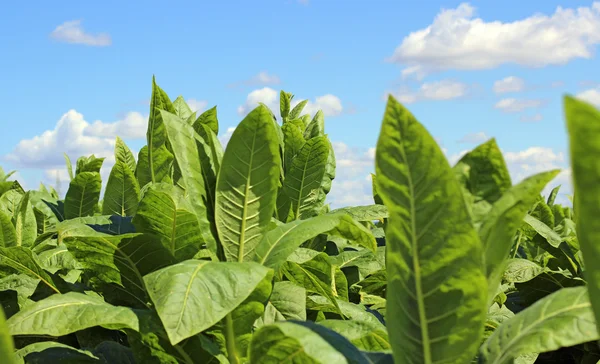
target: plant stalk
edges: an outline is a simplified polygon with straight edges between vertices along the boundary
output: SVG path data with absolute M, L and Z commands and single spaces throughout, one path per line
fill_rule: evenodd
M 225 318 L 225 339 L 226 343 L 227 355 L 228 359 L 231 364 L 240 364 L 239 357 L 237 351 L 232 317 L 230 312 Z

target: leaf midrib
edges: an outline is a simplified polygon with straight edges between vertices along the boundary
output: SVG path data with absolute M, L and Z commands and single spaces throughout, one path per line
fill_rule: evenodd
M 414 276 L 415 274 L 415 285 L 417 302 L 422 339 L 424 362 L 427 364 L 432 363 L 429 333 L 427 323 L 427 318 L 424 305 L 424 300 L 422 288 L 422 282 L 420 268 L 420 262 L 418 254 L 418 236 L 416 233 L 416 222 L 415 199 L 414 201 L 415 191 L 411 170 L 407 160 L 403 142 L 400 142 L 400 151 L 407 164 L 407 176 L 410 193 L 410 209 L 411 231 L 411 243 L 413 254 L 412 253 Z
M 248 169 L 244 197 L 242 213 L 242 218 L 240 226 L 240 232 L 238 254 L 238 262 L 243 262 L 244 257 L 245 237 L 246 222 L 248 203 L 248 197 L 251 180 L 254 153 L 257 130 L 255 129 L 254 131 L 251 150 L 249 163 L 248 164 Z

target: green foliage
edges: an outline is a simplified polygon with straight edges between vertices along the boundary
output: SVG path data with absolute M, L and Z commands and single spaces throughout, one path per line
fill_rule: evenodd
M 260 102 L 238 125 L 225 149 L 221 146 L 216 106 L 197 116 L 180 95 L 173 102 L 153 77 L 146 143 L 136 157 L 120 137 L 115 142 L 115 162 L 103 192 L 100 172 L 104 159 L 92 155 L 78 158 L 74 166 L 65 154 L 70 183 L 64 200 L 48 185 L 27 191 L 0 168 L 0 355 L 3 363 L 232 363 L 551 363 L 596 363 L 600 358 L 598 319 L 600 312 L 599 200 L 600 111 L 568 96 L 565 101 L 575 187 L 574 208 L 560 204 L 558 186 L 545 198 L 540 194 L 559 171 L 541 172 L 513 185 L 500 149 L 493 138 L 467 153 L 452 168 L 425 127 L 393 97 L 388 100 L 376 152 L 376 174 L 372 174 L 374 205 L 330 208 L 326 200 L 336 174 L 336 159 L 325 129 L 324 113 L 302 114 L 307 103 L 282 90 L 280 94 L 280 120 Z

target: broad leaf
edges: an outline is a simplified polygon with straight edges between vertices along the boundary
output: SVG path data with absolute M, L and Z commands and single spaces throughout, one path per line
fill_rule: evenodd
M 92 232 L 92 233 L 72 235 L 64 238 L 63 242 L 74 257 L 88 273 L 100 291 L 109 291 L 117 290 L 119 300 L 125 301 L 138 307 L 145 308 L 148 301 L 146 290 L 144 285 L 143 276 L 173 263 L 174 259 L 162 245 L 157 237 L 137 233 L 114 236 Z
M 117 161 L 112 168 L 107 184 L 104 196 L 102 214 L 107 215 L 133 216 L 137 209 L 140 196 L 139 186 L 133 171 L 123 162 Z
M 271 220 L 275 207 L 281 162 L 276 128 L 269 110 L 263 106 L 259 106 L 247 115 L 234 131 L 225 151 L 216 186 L 215 217 L 218 233 L 227 261 L 242 261 L 253 256 L 255 248 L 262 238 Z
M 573 288 L 564 288 L 538 301 L 534 304 L 499 326 L 480 349 L 480 359 L 482 363 L 492 363 L 497 364 L 512 363 L 515 358 L 527 354 L 548 352 L 583 343 L 598 340 L 600 336 L 597 331 L 594 316 L 588 296 L 587 287 L 577 287 Z
M 70 183 L 70 185 L 65 197 L 64 208 L 65 219 L 71 219 L 79 217 L 90 216 L 94 214 L 94 211 L 99 201 L 101 189 L 101 178 L 99 173 L 95 172 L 79 172 Z
M 510 250 L 513 244 L 513 238 L 521 225 L 526 214 L 546 184 L 556 176 L 559 170 L 541 173 L 526 179 L 506 192 L 495 202 L 490 211 L 483 220 L 479 233 L 480 238 L 485 250 L 486 273 L 488 281 L 488 306 L 493 300 L 499 285 Z
M 321 206 L 319 203 L 319 190 L 321 189 L 329 156 L 332 150 L 331 145 L 326 136 L 318 136 L 307 141 L 301 149 L 298 155 L 294 158 L 289 170 L 286 174 L 282 189 L 283 193 L 287 199 L 280 197 L 280 201 L 278 201 L 278 211 L 280 218 L 285 217 L 288 206 L 291 206 L 292 213 L 295 219 L 302 219 L 317 215 Z
M 254 290 L 271 270 L 255 263 L 219 262 L 210 262 L 191 259 L 162 269 L 147 275 L 144 278 L 148 291 L 172 344 L 174 345 L 191 336 L 199 333 L 214 325 L 241 304 Z
M 173 103 L 173 108 L 174 106 L 175 111 L 174 113 L 182 119 L 185 120 L 193 116 L 193 119 L 195 119 L 195 114 L 191 109 L 184 99 L 183 96 L 179 95 Z
M 200 115 L 198 117 L 194 123 L 194 129 L 198 129 L 199 125 L 202 124 L 207 126 L 213 131 L 216 136 L 219 132 L 219 128 L 217 114 L 217 106 L 215 106 L 205 111 Z
M 411 113 L 390 96 L 387 105 L 376 153 L 377 189 L 389 211 L 389 218 L 386 229 L 388 287 L 387 292 L 387 323 L 396 363 L 434 363 L 440 361 L 465 362 L 474 356 L 483 333 L 487 288 L 481 243 L 473 226 L 460 189 L 446 158 L 433 138 Z
M 162 111 L 162 118 L 167 131 L 168 139 L 172 146 L 178 166 L 181 168 L 182 177 L 191 208 L 196 217 L 197 223 L 204 241 L 213 253 L 217 254 L 217 244 L 214 234 L 213 236 L 214 229 L 210 222 L 212 218 L 207 209 L 208 201 L 205 184 L 201 171 L 201 166 L 196 141 L 196 133 L 191 125 L 188 124 L 180 118 L 173 114 Z
M 133 174 L 136 169 L 136 162 L 135 158 L 133 154 L 129 148 L 121 138 L 117 136 L 116 138 L 115 147 L 114 153 L 116 162 L 120 162 L 126 165 Z
M 17 246 L 23 246 L 28 247 L 32 246 L 37 236 L 37 225 L 36 218 L 30 199 L 30 192 L 27 192 L 23 197 L 20 202 L 15 214 L 15 221 L 16 243 Z
M 321 234 L 326 234 L 338 236 L 347 239 L 365 247 L 373 251 L 377 248 L 375 239 L 369 231 L 362 225 L 354 220 L 349 216 L 340 213 L 334 214 L 332 213 L 315 217 L 305 220 L 297 220 L 286 224 L 280 225 L 266 233 L 256 248 L 254 260 L 270 268 L 277 269 L 288 257 L 292 253 L 304 242 Z
M 139 187 L 142 188 L 152 181 L 152 178 L 150 172 L 148 149 L 149 147 L 145 146 L 140 149 L 138 155 L 138 159 L 137 164 L 135 170 L 135 175 L 138 182 Z
M 149 189 L 146 193 L 141 201 L 136 215 L 133 220 L 133 222 L 138 232 L 150 233 L 159 237 L 163 246 L 179 261 L 192 258 L 201 248 L 203 242 L 201 232 L 199 228 L 196 216 L 191 212 L 191 208 L 186 209 L 183 196 L 176 196 L 175 192 L 160 191 L 155 189 Z
M 15 228 L 11 221 L 11 218 L 4 212 L 0 211 L 0 246 L 2 247 L 17 246 L 17 240 Z
M 175 110 L 168 96 L 156 83 L 153 76 L 152 83 L 152 94 L 150 104 L 150 110 L 147 133 L 148 169 L 152 182 L 160 182 L 169 176 L 173 162 L 173 154 L 167 149 L 167 136 L 161 113 L 162 109 L 175 114 Z M 141 182 L 139 186 L 143 186 Z
M 588 288 L 596 319 L 600 323 L 600 265 L 593 262 L 600 262 L 600 217 L 600 186 L 597 182 L 600 178 L 600 168 L 598 168 L 597 161 L 600 156 L 600 112 L 593 106 L 585 102 L 577 100 L 570 96 L 564 98 L 564 104 L 569 135 L 570 152 L 575 194 L 574 203 L 576 210 L 577 235 L 586 266 L 585 275 L 588 281 Z
M 24 247 L 14 246 L 15 247 L 4 248 L 0 248 L 0 265 L 2 266 L 9 267 L 32 278 L 41 280 L 43 283 L 56 293 L 60 293 L 60 292 L 53 280 L 42 268 L 39 264 L 36 257 L 29 249 Z
M 139 325 L 137 317 L 132 309 L 124 307 L 119 307 L 108 304 L 98 297 L 75 292 L 69 292 L 64 294 L 56 294 L 27 306 L 7 320 L 8 327 L 12 335 L 40 335 L 63 336 L 77 331 L 96 326 L 101 326 L 106 328 L 115 329 L 127 328 L 137 330 Z

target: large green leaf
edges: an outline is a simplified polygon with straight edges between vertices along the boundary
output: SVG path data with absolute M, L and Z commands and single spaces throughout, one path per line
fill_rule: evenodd
M 375 327 L 363 322 L 347 320 L 337 320 L 327 319 L 318 323 L 338 333 L 343 336 L 360 349 L 365 351 L 376 352 L 391 351 L 387 330 L 381 325 Z
M 201 232 L 198 225 L 196 216 L 186 206 L 184 196 L 176 196 L 176 191 L 162 191 L 150 188 L 146 193 L 141 201 L 136 216 L 132 219 L 137 231 L 154 234 L 159 237 L 164 247 L 170 251 L 177 261 L 180 261 L 192 258 L 201 248 L 203 242 Z M 174 189 L 178 188 L 173 186 Z
M 95 209 L 99 201 L 101 189 L 101 178 L 99 173 L 95 172 L 79 172 L 70 183 L 69 188 L 66 194 L 64 205 L 64 211 L 65 219 L 72 219 L 74 218 L 93 215 Z
M 331 263 L 328 256 L 324 253 L 315 252 L 315 256 L 310 258 L 305 261 L 293 261 L 290 259 L 281 266 L 281 272 L 288 280 L 296 284 L 305 288 L 307 292 L 315 293 L 327 298 L 337 312 L 341 314 L 340 308 L 336 298 L 340 296 L 337 292 L 333 273 L 335 268 Z
M 597 182 L 600 178 L 600 171 L 597 161 L 600 156 L 600 112 L 593 106 L 585 102 L 577 100 L 570 96 L 566 96 L 564 102 L 569 138 L 570 152 L 575 194 L 574 199 L 576 210 L 577 235 L 586 266 L 585 276 L 588 282 L 589 293 L 596 319 L 600 323 L 600 265 L 593 262 L 600 262 L 600 218 L 600 186 Z
M 217 244 L 214 234 L 213 236 L 214 228 L 210 221 L 212 218 L 207 209 L 208 201 L 206 189 L 201 170 L 202 166 L 199 157 L 196 141 L 196 133 L 193 127 L 180 118 L 171 113 L 161 111 L 162 115 L 162 119 L 166 128 L 168 139 L 172 146 L 178 166 L 180 167 L 183 180 L 192 211 L 195 214 L 198 226 L 202 235 L 202 238 L 212 252 L 217 255 Z
M 600 336 L 597 331 L 594 316 L 588 296 L 587 287 L 575 287 L 573 288 L 564 288 L 538 301 L 499 326 L 480 349 L 480 359 L 482 363 L 490 363 L 497 364 L 512 363 L 514 359 L 524 354 L 541 353 L 557 350 L 563 347 L 568 347 L 587 342 L 598 340 Z
M 147 133 L 148 159 L 148 169 L 152 182 L 161 182 L 166 177 L 170 176 L 171 169 L 173 162 L 173 154 L 167 149 L 167 136 L 161 113 L 162 109 L 175 114 L 175 110 L 168 96 L 156 83 L 153 75 L 152 84 L 152 92 L 150 104 L 150 110 Z
M 333 150 L 327 136 L 319 136 L 308 140 L 303 146 L 296 157 L 293 160 L 289 170 L 286 174 L 282 189 L 285 198 L 280 196 L 278 203 L 278 211 L 280 218 L 285 218 L 289 206 L 295 219 L 302 219 L 317 215 L 321 207 L 320 202 L 319 195 L 327 167 L 328 159 Z
M 14 189 L 12 189 L 5 192 L 0 198 L 0 211 L 5 213 L 12 218 L 16 215 L 21 200 L 22 200 L 24 193 Z
M 223 153 L 221 145 L 217 137 L 211 129 L 206 124 L 198 124 L 197 128 L 194 128 L 200 137 L 201 138 L 196 137 L 196 141 L 201 165 L 201 170 L 204 181 L 207 201 L 206 204 L 209 215 L 214 217 L 215 192 L 216 188 L 216 182 L 222 159 Z
M 15 221 L 16 243 L 17 246 L 23 246 L 28 247 L 32 246 L 37 236 L 37 225 L 36 218 L 30 199 L 30 192 L 27 192 L 22 198 L 16 211 L 15 212 Z
M 17 241 L 15 228 L 11 221 L 11 218 L 4 212 L 0 211 L 0 247 L 17 246 Z
M 293 99 L 294 95 L 285 91 L 281 90 L 280 93 L 280 114 L 284 123 L 285 123 L 286 120 L 290 111 L 291 103 L 292 98 Z
M 64 294 L 56 294 L 27 306 L 7 320 L 7 325 L 12 335 L 40 335 L 63 336 L 77 331 L 96 326 L 114 329 L 129 328 L 137 331 L 139 326 L 138 319 L 133 310 L 129 308 L 110 305 L 97 296 L 91 296 L 76 292 L 69 292 Z
M 227 260 L 232 261 L 242 261 L 253 256 L 255 247 L 259 243 L 267 229 L 275 208 L 281 161 L 276 127 L 269 110 L 261 105 L 250 112 L 235 129 L 225 151 L 221 168 L 217 179 L 215 209 L 215 218 L 219 237 Z
M 483 333 L 486 310 L 487 286 L 481 243 L 473 226 L 458 183 L 445 157 L 433 138 L 411 113 L 390 96 L 387 105 L 377 146 L 376 159 L 377 189 L 389 211 L 389 218 L 386 229 L 388 287 L 387 292 L 387 325 L 396 363 L 466 362 L 474 356 Z
M 204 150 L 199 150 L 201 157 L 201 161 L 203 164 L 209 164 L 214 171 L 215 175 L 215 182 L 209 182 L 212 191 L 214 190 L 216 182 L 216 177 L 220 169 L 222 163 L 223 153 L 223 148 L 217 136 L 211 128 L 201 123 L 193 127 L 203 140 Z M 210 157 L 208 162 L 203 160 L 205 154 Z
M 309 321 L 295 321 L 291 322 L 280 322 L 260 328 L 255 334 L 252 340 L 250 350 L 250 363 L 255 364 L 304 363 L 319 364 L 339 363 L 344 364 L 367 364 L 374 363 L 367 356 L 340 334 L 325 327 Z
M 254 260 L 270 268 L 277 269 L 281 264 L 285 262 L 289 255 L 293 252 L 304 242 L 321 234 L 326 234 L 338 236 L 350 240 L 371 250 L 375 251 L 377 245 L 375 239 L 369 230 L 349 216 L 341 213 L 331 214 L 317 216 L 304 220 L 298 220 L 278 226 L 266 233 L 261 241 L 256 247 Z
M 217 106 L 215 106 L 205 111 L 200 115 L 198 117 L 194 123 L 194 128 L 197 129 L 201 123 L 202 124 L 207 126 L 215 133 L 213 134 L 218 135 L 219 129 L 217 114 Z
M 321 136 L 325 135 L 324 126 L 324 115 L 322 111 L 323 110 L 319 110 L 314 116 L 311 122 L 308 124 L 304 133 L 304 137 L 307 141 L 312 138 Z
M 483 220 L 479 235 L 485 251 L 486 272 L 488 283 L 488 305 L 494 299 L 504 271 L 505 262 L 509 255 L 513 242 L 513 238 L 523 222 L 525 216 L 546 184 L 560 172 L 556 170 L 535 175 L 526 179 L 503 194 L 492 206 L 490 211 Z
M 304 108 L 308 103 L 309 100 L 303 100 L 293 107 L 293 109 L 289 112 L 288 119 L 288 120 L 292 120 L 300 117 L 300 115 L 302 112 Z
M 191 117 L 193 116 L 193 119 L 195 119 L 195 114 L 191 109 L 184 99 L 183 96 L 179 95 L 173 102 L 173 106 L 175 110 L 175 114 L 184 120 L 186 120 Z
M 464 165 L 468 166 L 468 177 L 465 188 L 474 196 L 474 203 L 481 201 L 486 201 L 491 204 L 498 200 L 512 185 L 509 173 L 501 151 L 496 142 L 495 138 L 492 138 L 466 154 L 457 162 L 455 168 L 460 168 Z
M 283 123 L 281 130 L 284 136 L 284 167 L 286 172 L 290 169 L 294 157 L 298 154 L 305 142 L 303 134 L 303 130 L 299 124 L 292 122 Z
M 100 158 L 95 157 L 95 154 L 87 157 L 80 157 L 77 161 L 76 171 L 76 175 L 85 172 L 91 172 L 100 173 L 101 168 L 105 159 L 104 157 Z
M 147 275 L 144 278 L 148 291 L 172 344 L 174 345 L 191 336 L 199 333 L 214 325 L 241 304 L 254 290 L 271 270 L 256 263 L 212 262 L 191 259 L 162 269 Z
M 135 158 L 133 154 L 129 148 L 121 138 L 117 136 L 116 138 L 114 154 L 115 154 L 115 161 L 120 162 L 126 165 L 133 174 L 136 169 L 136 162 Z
M 250 363 L 255 364 L 304 363 L 310 364 L 325 363 L 336 363 L 343 364 L 348 363 L 347 359 L 332 345 L 308 328 L 302 326 L 292 322 L 277 322 L 277 323 L 260 328 L 255 334 L 251 341 L 250 354 Z
M 148 149 L 148 146 L 143 146 L 140 150 L 138 154 L 138 159 L 137 164 L 135 170 L 135 175 L 138 182 L 139 187 L 141 188 L 145 186 L 150 182 L 152 182 L 152 178 L 150 172 Z
M 306 320 L 306 290 L 302 287 L 288 281 L 281 281 L 275 283 L 263 316 L 260 320 L 259 326 L 273 323 L 277 321 L 294 320 Z
M 115 236 L 99 233 L 82 235 L 63 238 L 63 243 L 92 278 L 94 283 L 98 284 L 98 291 L 116 291 L 119 301 L 124 301 L 139 307 L 146 307 L 147 302 L 149 301 L 143 279 L 145 275 L 173 263 L 174 259 L 155 236 L 136 233 L 124 234 Z
M 107 215 L 133 216 L 137 210 L 140 193 L 139 185 L 132 170 L 123 162 L 117 161 L 112 168 L 107 184 L 103 200 L 103 207 L 102 214 Z
M 265 276 L 258 284 L 252 293 L 222 321 L 213 329 L 208 330 L 207 334 L 220 338 L 219 343 L 223 352 L 227 352 L 228 359 L 232 362 L 240 361 L 244 363 L 247 356 L 248 348 L 254 329 L 255 322 L 262 317 L 265 311 L 265 307 L 271 295 L 273 286 L 273 271 L 269 271 Z
M 14 246 L 15 247 L 4 248 L 0 248 L 0 265 L 2 266 L 9 267 L 32 278 L 41 280 L 43 283 L 56 293 L 60 293 L 60 292 L 53 280 L 43 269 L 40 265 L 35 255 L 29 249 L 24 247 Z

